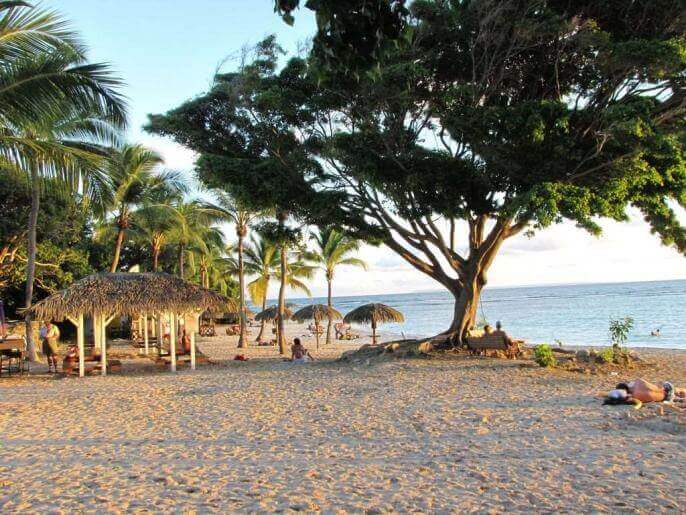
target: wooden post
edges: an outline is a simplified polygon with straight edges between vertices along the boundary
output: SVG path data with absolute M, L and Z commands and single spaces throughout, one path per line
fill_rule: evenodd
M 77 343 L 79 358 L 79 377 L 85 377 L 85 358 L 84 341 L 85 337 L 84 316 L 82 312 L 78 317 L 77 334 Z
M 162 347 L 164 338 L 163 317 L 163 313 L 157 313 L 157 335 L 158 353 L 158 357 L 160 357 L 162 353 Z
M 148 325 L 148 320 L 147 313 L 143 315 L 143 323 L 144 327 L 143 328 L 144 348 L 144 352 L 146 356 L 149 354 L 149 346 Z
M 195 328 L 197 325 L 197 323 L 194 323 L 190 332 L 190 344 L 191 366 L 191 370 L 196 370 L 196 356 L 195 333 Z M 188 330 L 188 323 L 185 328 Z
M 156 324 L 158 317 L 159 319 L 159 313 L 157 317 L 157 319 L 153 314 L 152 320 L 153 322 L 151 330 L 152 336 L 154 337 L 156 336 L 157 322 Z
M 106 334 L 106 320 L 105 315 L 101 315 L 100 320 L 99 326 L 101 342 L 101 375 L 106 377 L 107 371 L 106 367 L 107 363 Z
M 169 316 L 170 320 L 170 369 L 172 372 L 176 372 L 176 314 L 172 311 Z

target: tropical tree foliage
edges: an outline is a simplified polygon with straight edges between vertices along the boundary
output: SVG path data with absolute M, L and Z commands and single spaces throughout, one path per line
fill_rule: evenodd
M 245 250 L 245 274 L 255 277 L 247 285 L 247 290 L 251 298 L 252 303 L 256 306 L 260 306 L 263 312 L 266 308 L 267 297 L 271 280 L 275 278 L 293 290 L 304 292 L 307 296 L 311 296 L 311 292 L 303 280 L 313 278 L 315 268 L 305 262 L 306 254 L 303 252 L 293 252 L 284 265 L 287 274 L 282 275 L 281 247 L 266 237 L 258 238 L 254 236 Z M 263 319 L 256 341 L 261 341 L 264 335 L 265 323 Z
M 625 2 L 414 1 L 402 15 L 400 35 L 373 57 L 375 64 L 347 77 L 320 55 L 328 49 L 319 39 L 309 59 L 292 59 L 278 72 L 276 46 L 269 39 L 253 63 L 220 77 L 212 90 L 162 117 L 152 117 L 152 128 L 200 152 L 199 175 L 216 186 L 259 194 L 263 185 L 290 200 L 303 219 L 323 225 L 335 225 L 358 237 L 383 242 L 418 270 L 440 283 L 455 296 L 454 318 L 444 334 L 448 341 L 460 342 L 475 321 L 479 296 L 487 281 L 487 273 L 506 239 L 566 220 L 597 234 L 599 217 L 627 221 L 627 206 L 636 206 L 664 242 L 686 250 L 686 235 L 671 206 L 685 203 L 684 112 L 686 107 L 684 13 L 683 2 L 677 0 Z M 332 2 L 308 2 L 325 15 Z
M 342 265 L 355 266 L 367 269 L 367 263 L 353 255 L 360 249 L 360 242 L 333 228 L 323 228 L 317 233 L 312 235 L 312 239 L 315 243 L 315 248 L 309 255 L 309 259 L 323 271 L 327 282 L 327 306 L 332 309 L 332 288 L 335 270 Z M 329 316 L 327 326 L 326 343 L 330 345 L 331 341 L 332 320 Z
M 107 178 L 103 172 L 104 156 L 100 144 L 110 144 L 116 140 L 116 130 L 124 125 L 126 117 L 123 99 L 118 91 L 120 83 L 110 72 L 106 65 L 88 63 L 83 46 L 62 19 L 53 13 L 34 8 L 23 2 L 0 2 L 0 166 L 17 174 L 24 174 L 29 178 L 32 193 L 27 235 L 28 244 L 26 274 L 26 307 L 32 305 L 36 256 L 36 227 L 40 205 L 40 182 L 46 179 L 58 179 L 75 190 L 81 189 L 96 202 L 107 201 L 102 196 Z M 26 319 L 29 357 L 36 359 L 35 347 L 32 337 L 30 314 Z

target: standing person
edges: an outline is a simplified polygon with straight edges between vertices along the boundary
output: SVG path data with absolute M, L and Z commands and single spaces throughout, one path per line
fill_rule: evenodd
M 52 372 L 57 373 L 57 366 L 59 347 L 58 342 L 60 335 L 59 328 L 55 325 L 53 325 L 51 321 L 46 321 L 40 332 L 40 336 L 42 340 L 42 350 L 47 359 L 48 365 L 48 372 Z

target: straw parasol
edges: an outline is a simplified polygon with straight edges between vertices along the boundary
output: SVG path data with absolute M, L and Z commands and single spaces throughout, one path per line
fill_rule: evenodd
M 342 314 L 335 309 L 322 304 L 314 304 L 303 307 L 292 315 L 292 319 L 298 322 L 301 322 L 309 320 L 313 320 L 315 324 L 316 348 L 319 349 L 319 323 L 323 318 L 340 319 L 342 318 Z
M 255 316 L 255 321 L 266 321 L 271 322 L 275 321 L 278 317 L 278 306 L 274 305 L 267 308 L 263 311 L 259 313 Z M 284 311 L 284 320 L 287 320 L 291 318 L 293 314 L 292 310 L 286 304 Z
M 376 344 L 376 328 L 379 323 L 400 322 L 404 322 L 404 316 L 400 312 L 389 306 L 379 303 L 371 303 L 359 307 L 348 313 L 344 318 L 344 322 L 367 323 L 371 323 L 372 331 L 373 344 Z
M 144 313 L 174 312 L 178 313 L 235 309 L 234 301 L 216 292 L 204 288 L 176 276 L 164 273 L 98 273 L 86 277 L 33 305 L 30 309 L 36 318 L 46 320 L 60 320 L 86 313 L 136 315 Z

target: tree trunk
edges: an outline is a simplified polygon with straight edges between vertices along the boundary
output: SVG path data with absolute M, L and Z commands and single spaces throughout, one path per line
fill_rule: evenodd
M 319 350 L 319 340 L 320 342 L 319 327 L 320 329 L 319 319 L 316 319 L 314 320 L 315 324 L 315 331 L 316 345 L 316 349 Z
M 484 272 L 483 270 L 476 268 L 463 278 L 463 287 L 454 293 L 455 300 L 453 320 L 449 328 L 444 334 L 449 337 L 450 342 L 454 346 L 460 346 L 466 344 L 467 333 L 476 325 L 479 302 L 481 293 L 485 285 Z
M 159 255 L 159 251 L 160 250 L 155 247 L 154 246 L 152 250 L 153 268 L 153 272 L 157 272 L 158 270 Z
M 328 319 L 326 337 L 326 343 L 327 345 L 331 344 L 331 336 L 333 323 L 332 318 L 329 314 Z M 332 279 L 327 277 L 327 284 L 328 288 L 327 299 L 327 304 L 330 309 L 332 308 Z
M 110 268 L 110 272 L 113 273 L 117 271 L 118 266 L 120 259 L 121 250 L 125 234 L 125 230 L 120 224 L 118 231 L 117 238 L 115 244 L 114 253 L 112 263 Z
M 179 244 L 178 259 L 179 272 L 179 276 L 183 279 L 185 278 L 185 247 L 183 244 Z
M 286 341 L 284 331 L 285 294 L 286 286 L 287 265 L 286 261 L 287 257 L 286 246 L 282 245 L 280 249 L 281 257 L 280 271 L 281 277 L 278 304 L 277 334 L 279 350 L 280 354 L 285 355 L 286 353 Z
M 243 253 L 243 240 L 245 233 L 243 228 L 237 228 L 238 238 L 238 263 L 239 285 L 239 306 L 240 328 L 240 333 L 238 343 L 238 348 L 243 348 L 247 347 L 246 329 L 245 298 L 245 287 Z
M 261 322 L 259 334 L 257 336 L 256 341 L 259 342 L 262 340 L 264 331 L 265 329 L 266 321 L 262 318 Z M 263 312 L 266 308 L 266 293 L 265 295 L 262 304 L 262 310 Z
M 278 302 L 277 333 L 277 338 L 280 354 L 285 356 L 286 352 L 286 342 L 284 332 L 285 295 L 287 276 L 287 250 L 286 245 L 283 241 L 280 246 L 280 286 Z M 286 217 L 286 213 L 282 211 L 277 213 L 277 217 L 280 233 L 282 233 L 285 225 Z
M 31 165 L 30 175 L 31 177 L 31 205 L 28 224 L 28 239 L 26 277 L 25 298 L 25 306 L 27 309 L 31 307 L 32 303 L 34 282 L 35 278 L 35 266 L 37 247 L 36 234 L 38 217 L 40 205 L 40 188 L 37 171 L 34 165 Z M 27 354 L 30 361 L 37 361 L 36 343 L 33 341 L 32 320 L 32 316 L 28 310 L 25 315 L 25 321 L 27 345 Z

